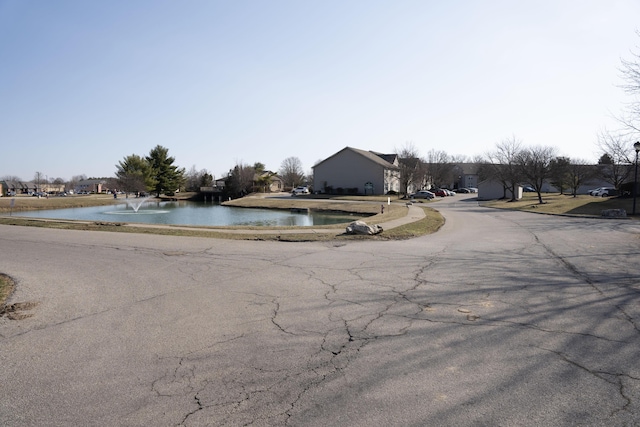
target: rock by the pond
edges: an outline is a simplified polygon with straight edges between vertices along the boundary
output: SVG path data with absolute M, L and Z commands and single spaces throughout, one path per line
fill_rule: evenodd
M 362 221 L 356 221 L 346 226 L 346 233 L 349 234 L 374 235 L 380 233 L 384 230 L 378 225 L 369 225 Z

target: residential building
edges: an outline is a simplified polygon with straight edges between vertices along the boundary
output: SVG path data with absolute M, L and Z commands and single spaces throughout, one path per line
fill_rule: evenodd
M 348 147 L 343 149 L 313 166 L 314 185 L 312 189 L 316 192 L 335 194 L 349 194 L 382 195 L 392 191 L 400 191 L 398 159 L 396 154 L 385 154 Z
M 107 180 L 103 179 L 86 179 L 78 182 L 75 186 L 75 190 L 76 194 L 91 193 L 100 193 L 110 191 L 107 187 Z

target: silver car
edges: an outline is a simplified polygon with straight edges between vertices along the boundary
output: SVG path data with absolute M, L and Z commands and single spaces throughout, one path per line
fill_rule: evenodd
M 435 198 L 435 194 L 429 191 L 425 190 L 421 190 L 417 192 L 409 195 L 410 198 L 414 198 L 419 199 L 419 198 L 426 199 L 431 199 Z

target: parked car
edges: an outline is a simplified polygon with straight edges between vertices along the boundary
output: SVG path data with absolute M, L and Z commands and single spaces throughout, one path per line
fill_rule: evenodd
M 456 194 L 457 193 L 451 190 L 445 189 L 445 192 L 447 192 L 447 195 L 450 196 L 455 196 Z
M 529 185 L 525 185 L 523 188 L 523 191 L 526 192 L 536 192 L 536 191 L 533 187 Z
M 617 195 L 617 191 L 615 188 L 609 187 L 601 187 L 596 194 L 593 195 L 597 196 L 602 197 L 607 197 Z
M 432 192 L 437 196 L 440 197 L 444 197 L 448 196 L 448 194 L 446 190 L 442 189 L 436 189 Z
M 458 193 L 462 193 L 467 194 L 473 192 L 469 189 L 467 188 L 459 188 L 455 190 L 457 194 Z
M 308 187 L 304 186 L 299 186 L 295 188 L 294 188 L 291 193 L 292 195 L 293 196 L 301 194 L 308 194 L 310 193 Z
M 415 198 L 419 199 L 420 198 L 427 199 L 431 199 L 435 198 L 435 194 L 432 192 L 425 190 L 421 190 L 417 192 L 409 195 L 410 198 Z
M 597 194 L 603 187 L 599 187 L 594 189 L 588 191 L 588 194 L 592 196 L 596 196 Z
M 471 193 L 478 193 L 478 189 L 473 187 L 469 187 L 468 189 L 469 189 Z

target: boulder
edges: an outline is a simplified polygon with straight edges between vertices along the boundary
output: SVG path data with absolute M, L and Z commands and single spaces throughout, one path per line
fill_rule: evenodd
M 384 230 L 378 225 L 369 225 L 362 221 L 356 221 L 349 224 L 346 228 L 346 233 L 349 234 L 372 235 L 379 234 Z
M 623 209 L 605 209 L 607 210 L 602 210 L 601 215 L 602 217 L 617 218 L 622 217 L 626 217 L 627 215 L 625 210 Z

